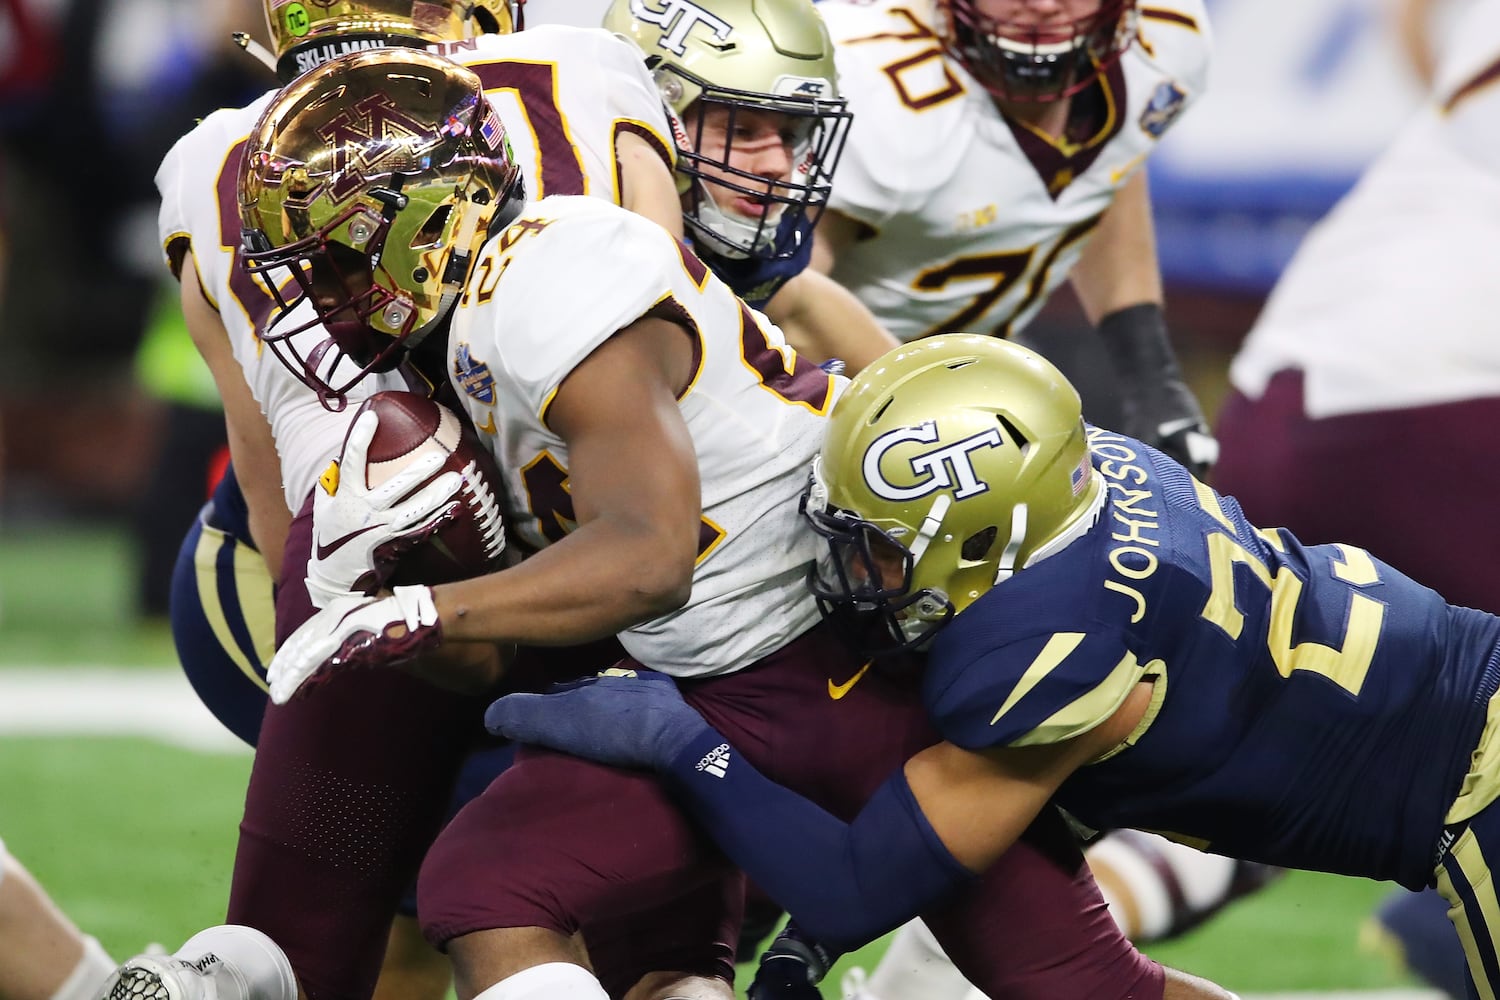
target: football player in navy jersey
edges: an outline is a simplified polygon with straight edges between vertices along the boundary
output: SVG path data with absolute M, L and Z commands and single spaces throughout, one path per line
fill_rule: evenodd
M 1471 997 L 1493 997 L 1500 984 L 1493 920 L 1498 902 L 1485 857 L 1500 849 L 1500 757 L 1491 701 L 1500 682 L 1500 618 L 1454 605 L 1352 545 L 1305 546 L 1284 530 L 1252 526 L 1232 498 L 1219 496 L 1153 447 L 1082 423 L 1077 393 L 1053 366 L 1020 346 L 981 337 L 950 334 L 903 347 L 867 368 L 836 406 L 804 506 L 809 523 L 832 547 L 835 567 L 809 581 L 828 615 L 863 620 L 885 650 L 919 654 L 923 700 L 944 741 L 914 756 L 848 825 L 768 782 L 679 698 L 672 682 L 650 675 L 600 678 L 554 694 L 503 699 L 490 709 L 489 725 L 509 736 L 615 764 L 658 768 L 727 851 L 814 936 L 846 948 L 870 939 L 983 872 L 1049 800 L 1087 829 L 1150 828 L 1224 856 L 1436 887 L 1448 901 L 1469 963 Z
M 897 343 L 853 293 L 810 267 L 814 227 L 830 197 L 833 176 L 852 117 L 838 91 L 833 44 L 812 0 L 714 0 L 655 9 L 636 0 L 613 0 L 602 25 L 632 40 L 640 48 L 673 117 L 684 230 L 696 254 L 749 305 L 766 313 L 800 354 L 819 361 L 837 358 L 853 373 Z

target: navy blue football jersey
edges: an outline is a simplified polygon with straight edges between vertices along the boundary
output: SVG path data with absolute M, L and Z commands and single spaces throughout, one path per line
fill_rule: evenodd
M 1153 682 L 1153 700 L 1143 721 L 1120 748 L 1074 773 L 1056 800 L 1087 827 L 1151 829 L 1213 852 L 1292 867 L 1390 879 L 1415 887 L 1430 883 L 1439 838 L 1484 726 L 1487 703 L 1500 679 L 1500 618 L 1447 604 L 1440 596 L 1354 546 L 1301 544 L 1284 529 L 1260 530 L 1248 522 L 1234 499 L 1219 496 L 1161 453 L 1131 438 L 1091 428 L 1092 463 L 1109 487 L 1107 501 L 1092 529 L 1065 549 L 994 587 L 941 631 L 930 652 L 923 696 L 944 738 L 968 749 L 1053 743 L 1086 731 L 1109 717 L 1140 681 Z

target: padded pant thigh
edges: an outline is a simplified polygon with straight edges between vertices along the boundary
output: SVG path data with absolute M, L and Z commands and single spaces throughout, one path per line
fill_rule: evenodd
M 732 972 L 732 956 L 743 898 L 743 879 L 683 815 L 653 776 L 613 768 L 526 746 L 518 752 L 516 763 L 459 812 L 438 838 L 422 867 L 418 885 L 418 908 L 425 934 L 437 948 L 469 932 L 504 927 L 542 927 L 567 936 L 582 928 L 598 976 L 614 996 L 649 971 L 663 971 L 658 962 L 671 961 L 670 971 Z

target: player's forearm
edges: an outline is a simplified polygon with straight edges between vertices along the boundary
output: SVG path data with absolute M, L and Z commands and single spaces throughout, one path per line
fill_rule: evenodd
M 673 789 L 724 850 L 760 887 L 792 914 L 806 933 L 833 949 L 850 950 L 889 931 L 973 877 L 947 850 L 923 816 L 901 772 L 893 775 L 873 796 L 853 822 L 846 824 L 810 801 L 762 776 L 712 729 L 692 742 L 664 773 Z
M 616 155 L 622 183 L 621 206 L 656 222 L 677 238 L 683 235 L 681 201 L 677 192 L 672 171 L 657 152 L 643 139 L 631 132 L 622 132 L 617 139 Z
M 1155 242 L 1149 195 L 1144 171 L 1139 170 L 1117 195 L 1086 244 L 1070 276 L 1074 290 L 1090 322 L 1096 325 L 1106 316 L 1119 310 L 1146 303 L 1161 304 L 1164 300 Z
M 657 531 L 600 518 L 579 527 L 562 540 L 512 568 L 471 580 L 434 587 L 434 597 L 445 640 L 473 640 L 534 645 L 569 645 L 604 638 L 680 608 L 691 593 L 692 559 L 669 555 L 682 545 Z
M 505 668 L 514 657 L 514 647 L 485 642 L 468 642 L 448 641 L 431 654 L 419 658 L 403 668 L 409 673 L 441 688 L 463 694 L 477 695 L 492 692 L 503 677 Z
M 881 326 L 874 316 L 853 294 L 821 273 L 806 270 L 786 285 L 768 304 L 766 313 L 783 331 L 796 352 L 820 363 L 834 357 L 846 364 L 845 373 L 852 376 L 883 354 L 898 346 L 898 341 Z

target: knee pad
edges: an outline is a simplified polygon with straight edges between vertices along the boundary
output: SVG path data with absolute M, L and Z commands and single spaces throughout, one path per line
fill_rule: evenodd
M 609 1000 L 608 995 L 595 977 L 581 966 L 566 962 L 553 962 L 538 965 L 508 977 L 475 996 L 474 1000 Z

